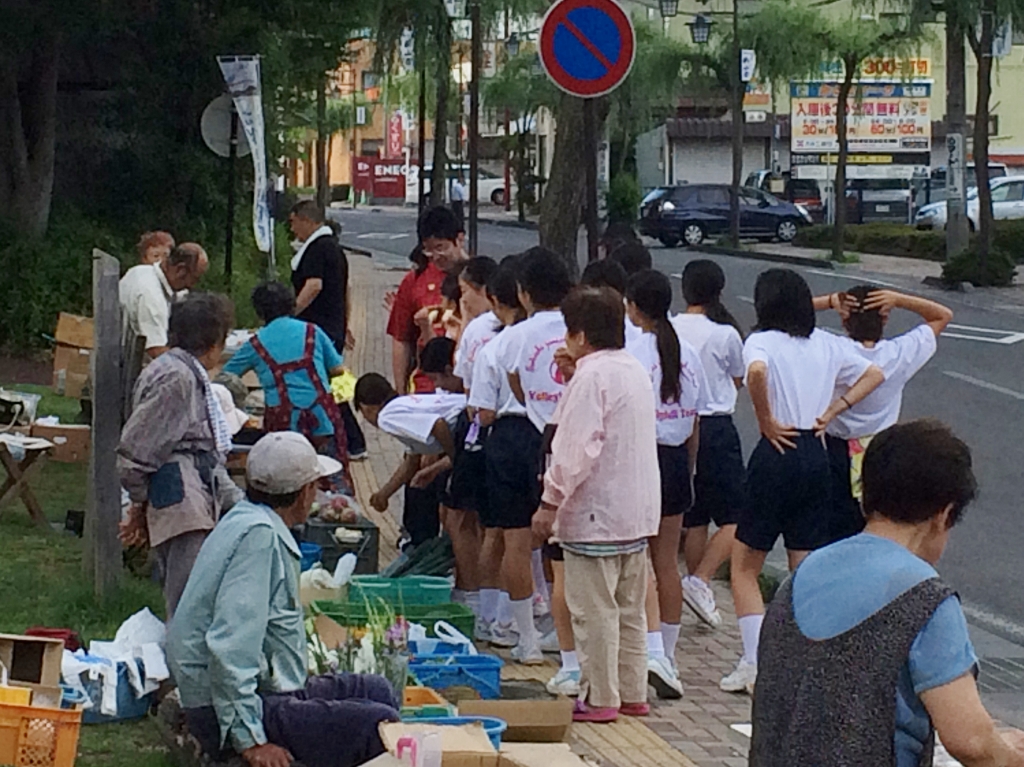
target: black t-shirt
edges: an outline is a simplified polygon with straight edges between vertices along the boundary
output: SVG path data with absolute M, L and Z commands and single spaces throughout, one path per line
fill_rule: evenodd
M 318 325 L 338 344 L 343 344 L 346 332 L 346 292 L 348 280 L 348 259 L 334 237 L 325 235 L 319 237 L 308 245 L 297 269 L 292 273 L 292 283 L 297 297 L 307 279 L 322 279 L 322 290 L 312 302 L 297 318 Z

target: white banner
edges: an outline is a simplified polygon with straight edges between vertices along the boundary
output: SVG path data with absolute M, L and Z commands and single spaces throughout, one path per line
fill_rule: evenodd
M 266 162 L 265 127 L 262 107 L 260 61 L 258 56 L 222 56 L 217 59 L 238 115 L 239 121 L 251 149 L 254 168 L 253 224 L 257 246 L 261 252 L 268 253 L 273 267 L 273 223 L 268 200 L 269 189 Z

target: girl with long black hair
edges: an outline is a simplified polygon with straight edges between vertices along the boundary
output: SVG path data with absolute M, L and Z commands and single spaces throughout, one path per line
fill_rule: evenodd
M 710 583 L 714 575 L 731 554 L 739 512 L 746 506 L 745 484 L 746 476 L 739 435 L 733 422 L 738 390 L 744 380 L 743 339 L 737 321 L 722 303 L 721 296 L 725 286 L 725 274 L 718 264 L 709 260 L 696 260 L 687 263 L 682 276 L 682 292 L 688 306 L 685 312 L 673 318 L 672 322 L 679 334 L 696 348 L 703 362 L 709 386 L 705 404 L 700 413 L 700 444 L 694 482 L 694 504 L 684 517 L 684 555 L 688 572 L 682 584 L 685 603 L 706 624 L 717 628 L 722 621 Z M 709 540 L 709 526 L 713 520 L 718 529 Z
M 655 392 L 657 448 L 660 472 L 662 505 L 659 535 L 650 541 L 650 551 L 657 587 L 664 657 L 652 656 L 649 661 L 649 678 L 662 697 L 674 697 L 660 687 L 671 687 L 673 678 L 679 695 L 682 690 L 674 674 L 662 673 L 673 670 L 654 668 L 658 663 L 673 659 L 679 636 L 683 600 L 678 559 L 683 517 L 692 503 L 691 481 L 698 452 L 698 414 L 703 405 L 708 385 L 699 355 L 689 343 L 680 339 L 669 318 L 672 296 L 671 282 L 663 273 L 649 270 L 637 273 L 629 281 L 626 294 L 629 319 L 644 332 L 627 347 L 648 371 Z

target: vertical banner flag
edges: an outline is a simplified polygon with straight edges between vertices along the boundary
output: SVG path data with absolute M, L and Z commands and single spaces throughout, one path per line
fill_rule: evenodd
M 260 61 L 259 56 L 219 56 L 217 60 L 231 96 L 242 128 L 251 150 L 254 167 L 253 223 L 256 242 L 260 251 L 269 254 L 273 266 L 273 225 L 268 197 L 270 191 L 267 174 L 264 119 L 262 107 Z

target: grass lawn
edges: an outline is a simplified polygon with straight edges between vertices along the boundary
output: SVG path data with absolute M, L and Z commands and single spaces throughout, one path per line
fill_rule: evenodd
M 0 521 L 0 633 L 20 633 L 31 626 L 66 627 L 79 631 L 84 641 L 112 638 L 118 626 L 133 613 L 146 606 L 162 618 L 163 600 L 157 584 L 125 574 L 119 594 L 104 604 L 98 604 L 82 573 L 82 542 L 71 535 L 35 528 L 22 504 L 17 503 L 4 509 Z M 77 767 L 173 767 L 174 763 L 163 746 L 154 722 L 149 720 L 123 724 L 82 726 Z M 86 509 L 87 465 L 49 462 L 31 484 L 50 521 L 62 522 L 68 509 Z M 47 388 L 21 385 L 9 388 L 43 394 L 38 415 L 59 415 L 62 422 L 73 422 L 78 410 L 78 402 L 53 395 Z

